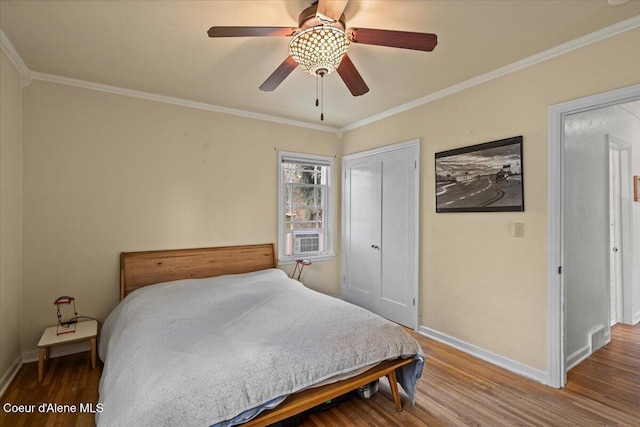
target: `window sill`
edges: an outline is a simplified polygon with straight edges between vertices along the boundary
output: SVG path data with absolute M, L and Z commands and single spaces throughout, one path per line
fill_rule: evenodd
M 322 254 L 318 255 L 315 255 L 294 257 L 278 258 L 278 265 L 289 265 L 294 264 L 296 259 L 307 259 L 312 262 L 318 262 L 331 261 L 335 259 L 335 254 Z

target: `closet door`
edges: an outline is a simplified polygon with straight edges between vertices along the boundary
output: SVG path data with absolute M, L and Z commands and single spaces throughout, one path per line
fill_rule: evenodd
M 416 216 L 415 177 L 417 166 L 414 149 L 407 148 L 400 150 L 393 150 L 380 155 L 381 167 L 381 241 L 380 248 L 381 256 L 380 275 L 381 279 L 376 312 L 384 317 L 413 328 L 414 318 L 414 285 L 416 274 L 416 261 L 415 252 L 417 235 L 416 228 L 417 220 Z
M 377 294 L 380 286 L 380 210 L 380 161 L 374 156 L 367 156 L 347 162 L 348 166 L 345 170 L 344 193 L 344 216 L 343 249 L 347 255 L 347 261 L 344 265 L 345 279 L 343 291 L 346 300 L 376 313 L 376 306 Z
M 345 157 L 343 164 L 344 177 L 343 188 L 343 227 L 342 244 L 343 296 L 348 301 L 368 309 L 386 318 L 412 328 L 416 323 L 417 265 L 417 170 L 418 148 L 417 144 L 395 148 L 391 147 L 377 151 Z

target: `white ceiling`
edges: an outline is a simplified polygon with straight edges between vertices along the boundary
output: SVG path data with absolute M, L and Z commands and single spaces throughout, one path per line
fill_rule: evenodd
M 272 93 L 261 92 L 258 87 L 288 55 L 288 38 L 278 37 L 210 39 L 206 33 L 209 27 L 223 25 L 246 26 L 296 26 L 299 13 L 311 4 L 312 0 L 208 1 L 24 1 L 0 0 L 0 26 L 31 71 L 151 93 L 228 108 L 339 128 L 381 113 L 625 20 L 640 15 L 640 0 L 611 7 L 606 0 L 433 0 L 413 1 L 389 0 L 383 1 L 351 0 L 345 11 L 348 26 L 437 33 L 439 42 L 435 50 L 430 53 L 376 46 L 352 45 L 348 54 L 370 88 L 370 93 L 354 98 L 336 73 L 325 77 L 325 122 L 320 122 L 318 109 L 314 106 L 316 80 L 298 68 Z

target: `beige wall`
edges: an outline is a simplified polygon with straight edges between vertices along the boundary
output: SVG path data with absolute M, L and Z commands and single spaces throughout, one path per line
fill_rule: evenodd
M 64 293 L 77 297 L 79 313 L 104 319 L 117 302 L 119 252 L 126 251 L 269 242 L 276 241 L 277 186 L 276 149 L 337 156 L 420 137 L 422 146 L 420 324 L 542 371 L 546 369 L 547 323 L 546 267 L 547 247 L 547 113 L 548 105 L 638 83 L 640 30 L 634 30 L 345 134 L 340 144 L 333 134 L 37 81 L 23 90 L 23 256 L 22 351 L 33 350 L 42 329 L 56 322 L 53 300 Z M 433 157 L 435 152 L 523 134 L 526 213 L 498 213 L 435 214 Z M 338 261 L 329 261 L 305 270 L 307 284 L 316 289 L 333 295 L 340 293 Z M 525 238 L 512 238 L 514 222 L 525 222 Z M 338 206 L 338 192 L 333 203 Z
M 0 51 L 0 380 L 20 354 L 20 332 L 19 328 L 21 276 L 21 157 L 21 110 L 22 106 L 21 89 L 18 72 L 4 53 Z
M 418 137 L 421 139 L 421 245 L 420 324 L 539 370 L 547 370 L 547 116 L 549 105 L 640 83 L 640 30 L 634 30 L 603 41 L 369 125 L 346 133 L 343 138 L 343 155 Z M 434 152 L 490 141 L 517 135 L 524 135 L 524 157 L 525 213 L 435 213 Z M 525 222 L 525 238 L 513 238 L 514 222 Z
M 130 251 L 277 242 L 277 150 L 337 156 L 340 145 L 334 134 L 43 82 L 35 82 L 24 89 L 24 220 L 23 320 L 22 351 L 34 349 L 43 328 L 57 322 L 53 300 L 60 295 L 74 295 L 80 314 L 104 319 L 118 301 L 119 252 Z M 337 261 L 317 262 L 304 273 L 309 287 L 331 294 L 339 293 Z

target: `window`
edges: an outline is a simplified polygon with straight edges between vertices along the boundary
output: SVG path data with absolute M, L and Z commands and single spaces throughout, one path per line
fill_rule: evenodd
M 331 225 L 329 208 L 332 198 L 331 176 L 333 168 L 333 158 L 292 153 L 278 152 L 279 172 L 279 240 L 278 244 L 279 260 L 284 262 L 302 258 L 319 260 L 333 257 L 333 232 Z

